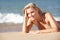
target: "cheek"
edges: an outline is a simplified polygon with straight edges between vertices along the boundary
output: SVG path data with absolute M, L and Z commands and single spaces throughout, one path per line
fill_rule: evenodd
M 32 16 L 35 16 L 35 13 L 32 13 Z
M 35 15 L 37 15 L 38 17 L 39 13 L 37 11 Z
M 29 17 L 31 17 L 30 13 L 28 16 Z

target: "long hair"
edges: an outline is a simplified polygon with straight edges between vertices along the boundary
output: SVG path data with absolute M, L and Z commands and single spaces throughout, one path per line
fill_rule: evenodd
M 35 3 L 30 3 L 26 5 L 23 9 L 24 15 L 26 11 L 26 9 L 32 8 L 37 9 L 40 16 L 40 21 L 42 21 L 43 23 L 42 13 L 41 9 L 37 7 Z M 27 16 L 27 20 L 28 22 L 28 18 Z

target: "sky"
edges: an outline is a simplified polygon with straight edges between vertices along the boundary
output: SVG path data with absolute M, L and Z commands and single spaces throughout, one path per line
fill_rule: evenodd
M 23 15 L 22 12 L 23 14 L 22 10 L 26 4 L 30 3 L 31 2 L 35 3 L 39 8 L 41 8 L 42 11 L 48 11 L 52 13 L 54 15 L 60 16 L 59 12 L 60 14 L 60 0 L 0 0 L 0 12 L 3 13 L 18 13 L 22 15 Z
M 60 0 L 0 0 L 0 23 L 7 23 L 11 22 L 14 23 L 22 23 L 23 21 L 23 14 L 22 10 L 26 4 L 27 5 L 29 3 L 33 2 L 34 3 L 44 12 L 48 12 L 52 13 L 53 17 L 54 15 L 55 19 L 60 21 Z M 57 16 L 58 16 L 59 17 L 57 17 Z M 56 16 L 56 17 L 55 17 L 55 16 Z

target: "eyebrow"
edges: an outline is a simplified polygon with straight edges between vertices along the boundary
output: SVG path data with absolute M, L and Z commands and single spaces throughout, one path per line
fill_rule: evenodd
M 35 11 L 30 12 L 33 13 Z

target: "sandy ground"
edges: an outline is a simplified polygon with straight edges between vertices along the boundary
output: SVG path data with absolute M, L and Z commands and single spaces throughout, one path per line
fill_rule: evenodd
M 26 34 L 21 32 L 22 28 L 22 24 L 0 24 L 0 40 L 60 40 L 60 32 L 52 33 L 39 34 L 32 34 L 30 33 Z M 31 29 L 35 30 L 36 30 L 37 27 L 34 27 Z M 60 22 L 59 21 L 59 23 L 60 23 Z M 34 28 L 35 29 L 33 29 L 33 28 Z
M 60 32 L 52 33 L 39 34 L 27 34 L 20 32 L 6 32 L 4 33 L 0 33 L 0 40 L 60 40 Z

